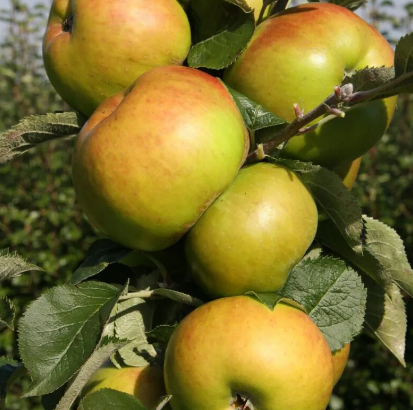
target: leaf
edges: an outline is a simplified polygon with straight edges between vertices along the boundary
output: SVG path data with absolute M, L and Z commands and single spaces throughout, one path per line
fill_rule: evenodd
M 346 265 L 343 261 L 329 257 L 303 261 L 290 272 L 286 284 L 279 292 L 279 296 L 292 300 L 300 304 L 319 327 L 326 338 L 332 351 L 339 350 L 347 343 L 352 341 L 355 336 L 361 332 L 363 324 L 366 305 L 366 290 L 359 275 Z
M 317 234 L 317 238 L 324 246 L 330 249 L 342 257 L 358 269 L 367 274 L 379 284 L 383 289 L 388 290 L 392 285 L 391 277 L 389 273 L 371 253 L 364 247 L 362 253 L 357 253 L 349 246 L 331 221 L 323 221 L 319 223 Z
M 78 371 L 94 350 L 99 339 L 103 328 L 121 292 L 118 288 L 104 283 L 96 282 L 87 282 L 78 286 L 66 285 L 57 286 L 47 291 L 29 306 L 20 322 L 19 329 L 19 347 L 21 358 L 32 376 L 32 383 L 24 396 L 44 395 L 52 392 L 61 386 Z
M 113 316 L 114 333 L 117 338 L 121 340 L 126 340 L 131 341 L 119 350 L 118 353 L 122 359 L 125 365 L 137 367 L 146 365 L 151 362 L 156 355 L 154 347 L 148 343 L 146 336 L 146 331 L 150 329 L 153 313 L 153 304 L 139 298 L 132 298 L 117 303 Z
M 369 278 L 365 278 L 365 283 L 368 289 L 366 319 L 366 328 L 389 349 L 392 354 L 398 359 L 403 366 L 406 366 L 404 357 L 406 340 L 407 322 L 404 303 L 399 289 L 394 284 L 391 289 L 390 295 L 385 293 L 376 283 Z
M 112 263 L 118 262 L 132 252 L 132 250 L 114 242 L 108 239 L 99 239 L 93 243 L 89 249 L 85 260 L 81 265 L 74 273 L 70 281 L 70 283 L 75 285 L 83 281 L 96 275 L 105 269 L 105 268 Z
M 378 261 L 385 271 L 397 285 L 413 297 L 413 272 L 407 259 L 403 242 L 395 230 L 381 222 L 369 217 L 364 216 L 366 228 L 366 250 Z
M 329 3 L 335 4 L 349 9 L 353 11 L 357 10 L 360 7 L 367 3 L 368 0 L 329 0 Z
M 183 304 L 198 307 L 205 303 L 201 300 L 192 296 L 175 290 L 163 288 L 159 288 L 151 291 L 151 296 L 161 296 Z
M 196 33 L 197 28 L 193 23 L 192 26 L 196 36 L 202 40 L 198 42 L 191 49 L 188 56 L 188 63 L 190 67 L 196 68 L 203 67 L 213 69 L 223 69 L 233 63 L 241 52 L 245 49 L 253 34 L 255 29 L 255 24 L 254 15 L 244 1 L 236 0 L 226 0 L 222 7 L 228 7 L 228 17 L 224 21 L 226 25 L 224 28 L 218 27 L 218 31 L 208 38 L 201 34 L 197 36 Z M 209 16 L 212 22 L 220 16 Z M 198 18 L 194 21 L 202 21 L 208 17 L 201 16 L 205 18 Z
M 244 120 L 246 126 L 250 131 L 254 131 L 265 128 L 287 124 L 287 122 L 248 98 L 242 94 L 226 85 L 225 85 L 228 90 L 231 94 L 237 106 L 241 113 Z
M 175 326 L 167 325 L 160 325 L 155 328 L 147 333 L 147 338 L 150 343 L 155 344 L 155 343 L 166 348 L 170 338 L 177 327 L 177 323 Z
M 72 112 L 59 113 L 29 116 L 24 118 L 16 125 L 11 129 L 0 134 L 0 164 L 8 162 L 14 158 L 24 153 L 31 148 L 44 142 L 59 138 L 66 137 L 78 134 L 81 128 L 85 122 L 85 118 L 78 113 Z
M 4 298 L 0 298 L 0 330 L 1 330 L 5 327 L 7 327 L 14 331 L 15 313 L 16 315 L 15 308 L 15 307 L 11 300 L 6 297 L 2 297 Z
M 322 167 L 291 160 L 282 160 L 277 162 L 285 165 L 299 174 L 302 181 L 310 190 L 319 206 L 334 223 L 348 244 L 357 252 L 361 252 L 361 237 L 363 225 L 362 220 L 362 213 L 357 201 L 343 183 L 339 176 L 333 172 Z
M 0 357 L 0 399 L 5 398 L 7 389 L 11 383 L 14 378 L 13 376 L 16 372 L 16 371 L 22 367 L 20 364 L 13 360 L 4 357 Z
M 382 67 L 378 68 L 366 68 L 355 72 L 350 75 L 346 76 L 340 86 L 351 83 L 353 87 L 354 92 L 361 91 L 366 91 L 371 90 L 380 86 L 381 85 L 386 83 L 394 78 L 395 74 L 394 67 L 386 68 L 388 67 Z
M 396 78 L 404 74 L 409 73 L 413 71 L 413 32 L 403 37 L 399 40 L 396 46 L 395 53 L 395 70 Z
M 5 280 L 9 280 L 14 277 L 18 276 L 25 272 L 34 270 L 35 271 L 44 271 L 43 269 L 32 264 L 26 262 L 23 258 L 19 256 L 15 253 L 9 253 L 8 249 L 0 250 L 0 281 Z
M 118 340 L 116 338 L 102 337 L 99 345 L 81 368 L 79 372 L 72 378 L 67 389 L 54 410 L 65 410 L 70 409 L 81 391 L 93 375 L 107 360 L 115 351 L 122 347 L 126 342 Z
M 92 393 L 86 396 L 82 401 L 79 407 L 79 410 L 145 410 L 147 409 L 133 396 L 126 393 L 111 389 L 105 388 Z

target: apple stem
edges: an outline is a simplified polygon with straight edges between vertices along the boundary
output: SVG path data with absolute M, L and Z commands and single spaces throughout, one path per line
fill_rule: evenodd
M 282 130 L 272 139 L 263 144 L 259 144 L 257 148 L 249 154 L 245 162 L 247 164 L 255 163 L 260 161 L 267 155 L 281 144 L 286 142 L 294 136 L 309 132 L 314 130 L 323 124 L 335 118 L 342 118 L 346 115 L 344 111 L 348 111 L 356 106 L 376 98 L 383 98 L 384 93 L 386 98 L 398 94 L 396 87 L 408 79 L 413 76 L 413 71 L 401 75 L 371 90 L 354 92 L 353 84 L 349 83 L 342 86 L 334 86 L 334 92 L 330 95 L 320 104 L 306 114 L 302 113 L 297 104 L 292 105 L 297 117 Z M 325 114 L 329 114 L 315 124 L 308 126 L 307 125 Z M 338 108 L 338 104 L 345 104 L 346 106 Z

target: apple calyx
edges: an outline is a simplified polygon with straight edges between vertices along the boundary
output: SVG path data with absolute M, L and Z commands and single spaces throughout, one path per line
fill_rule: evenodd
M 72 32 L 73 27 L 74 23 L 74 15 L 70 15 L 67 19 L 65 19 L 62 25 L 62 28 L 63 32 L 73 33 Z

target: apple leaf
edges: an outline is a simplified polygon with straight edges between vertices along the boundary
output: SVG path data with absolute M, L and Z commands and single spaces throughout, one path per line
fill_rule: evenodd
M 9 253 L 8 249 L 0 250 L 0 281 L 5 280 L 9 280 L 15 277 L 20 275 L 25 272 L 30 271 L 44 271 L 43 269 L 35 265 L 29 263 L 15 253 Z
M 16 378 L 16 376 L 19 370 L 24 367 L 19 363 L 11 359 L 3 357 L 0 357 L 0 400 L 6 397 L 6 392 L 8 388 Z
M 188 66 L 195 68 L 203 67 L 218 70 L 226 67 L 233 63 L 241 52 L 245 49 L 253 34 L 255 29 L 255 24 L 254 15 L 252 11 L 243 0 L 221 0 L 220 8 L 217 10 L 211 6 L 202 12 L 212 14 L 208 16 L 203 15 L 194 17 L 191 22 L 194 36 L 197 42 L 191 49 L 188 56 Z M 215 28 L 212 33 L 210 27 L 205 21 L 214 22 Z M 213 14 L 219 12 L 219 16 Z M 189 15 L 191 20 L 191 11 Z
M 6 297 L 2 297 L 1 299 L 0 297 L 0 330 L 1 330 L 6 327 L 11 328 L 9 329 L 14 330 L 15 314 L 15 307 L 12 301 Z
M 363 218 L 365 222 L 366 229 L 365 246 L 366 250 L 379 262 L 382 269 L 386 271 L 393 281 L 402 289 L 406 291 L 409 295 L 413 297 L 413 271 L 409 264 L 405 251 L 403 242 L 395 230 L 381 222 L 369 217 L 365 216 Z
M 114 336 L 115 335 L 118 339 L 130 341 L 126 345 L 119 349 L 118 354 L 125 365 L 137 367 L 146 365 L 152 361 L 156 355 L 156 351 L 154 347 L 148 343 L 145 332 L 150 329 L 152 325 L 152 318 L 154 309 L 153 304 L 140 298 L 132 298 L 117 303 L 112 314 Z
M 404 366 L 406 366 L 404 356 L 406 340 L 407 322 L 405 307 L 399 288 L 395 285 L 392 286 L 390 292 L 385 293 L 382 288 L 369 277 L 365 277 L 364 280 L 368 290 L 366 316 L 366 329 L 370 331 L 375 337 L 381 341 L 400 362 Z
M 327 220 L 319 223 L 317 234 L 317 238 L 323 245 L 339 255 L 358 269 L 369 275 L 373 279 L 384 289 L 388 290 L 392 285 L 391 277 L 389 273 L 376 257 L 367 249 L 363 246 L 363 252 L 357 254 L 346 242 L 332 222 Z
M 147 340 L 153 344 L 157 344 L 163 347 L 164 348 L 166 348 L 170 338 L 175 330 L 177 326 L 177 324 L 173 326 L 169 325 L 160 325 L 155 328 L 147 333 Z
M 62 385 L 75 374 L 92 353 L 100 339 L 101 333 L 118 298 L 123 291 L 114 286 L 98 282 L 87 282 L 77 286 L 69 285 L 63 285 L 55 287 L 43 293 L 41 297 L 30 304 L 19 324 L 19 347 L 20 355 L 32 378 L 32 382 L 25 394 L 26 397 L 51 393 Z
M 72 112 L 59 113 L 29 116 L 22 119 L 19 123 L 9 130 L 4 132 L 0 133 L 0 164 L 9 162 L 14 158 L 24 153 L 33 147 L 44 142 L 59 138 L 73 136 L 78 134 L 86 119 L 78 113 Z
M 382 67 L 378 68 L 366 68 L 357 71 L 345 77 L 340 86 L 351 83 L 353 87 L 354 92 L 361 91 L 366 91 L 371 90 L 384 84 L 388 82 L 394 78 L 395 74 L 394 67 Z
M 286 160 L 278 160 L 276 162 L 286 166 L 299 174 L 301 179 L 313 195 L 318 205 L 322 210 L 331 220 L 349 245 L 357 252 L 361 252 L 361 237 L 363 225 L 362 218 L 362 212 L 358 203 L 337 174 L 322 167 L 313 165 L 310 163 L 303 163 L 298 161 Z
M 88 395 L 82 400 L 78 409 L 81 410 L 97 410 L 95 409 L 104 410 L 146 410 L 146 408 L 133 396 L 126 393 L 111 389 L 105 388 Z
M 399 40 L 396 46 L 395 55 L 395 72 L 397 78 L 405 74 L 413 71 L 413 54 L 412 56 L 413 48 L 413 32 L 403 37 Z
M 347 8 L 353 11 L 357 10 L 357 9 L 365 4 L 369 0 L 330 0 L 327 2 L 334 4 Z M 320 2 L 320 0 L 308 0 L 311 2 Z
M 366 290 L 360 277 L 355 271 L 345 265 L 345 261 L 329 257 L 325 257 L 312 260 L 308 259 L 303 261 L 291 271 L 284 286 L 278 293 L 280 297 L 292 300 L 300 304 L 319 327 L 326 338 L 332 351 L 336 351 L 340 349 L 347 343 L 352 341 L 356 335 L 361 332 L 363 324 L 366 305 Z
M 225 85 L 228 90 L 231 94 L 237 106 L 241 113 L 246 126 L 250 131 L 255 131 L 261 129 L 275 126 L 279 126 L 284 124 L 287 125 L 287 122 L 264 108 L 260 105 L 251 100 L 242 94 L 226 85 Z
M 83 281 L 96 275 L 105 269 L 109 265 L 112 263 L 118 262 L 132 252 L 132 250 L 114 242 L 108 239 L 99 239 L 92 244 L 87 253 L 86 259 L 74 273 L 70 281 L 71 284 L 75 285 Z

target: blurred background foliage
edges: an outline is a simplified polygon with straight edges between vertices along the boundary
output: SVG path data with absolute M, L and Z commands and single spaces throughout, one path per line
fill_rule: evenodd
M 27 303 L 40 295 L 44 289 L 59 283 L 65 282 L 83 258 L 87 249 L 96 237 L 77 206 L 71 184 L 70 165 L 73 141 L 58 141 L 41 146 L 10 163 L 0 167 L 0 249 L 9 248 L 45 269 L 45 273 L 35 272 L 14 279 L 0 287 L 0 296 L 10 295 L 21 313 Z M 0 10 L 1 29 L 0 42 L 0 132 L 14 125 L 24 116 L 68 109 L 54 91 L 45 76 L 41 56 L 41 42 L 48 12 L 44 3 L 28 6 L 23 1 L 9 0 L 9 8 Z M 396 229 L 404 240 L 408 257 L 413 263 L 413 96 L 400 96 L 397 110 L 391 126 L 379 145 L 364 156 L 360 174 L 353 192 L 361 203 L 365 213 L 381 220 Z M 361 335 L 353 344 L 348 368 L 336 389 L 330 406 L 330 410 L 401 410 L 413 408 L 413 301 L 406 298 L 410 326 L 407 337 L 406 370 L 382 346 L 367 335 Z M 402 34 L 411 31 L 413 16 L 413 3 L 408 3 L 394 15 L 395 4 L 388 0 L 369 2 L 359 13 L 373 24 L 394 44 Z M 11 395 L 7 404 L 7 410 L 42 410 L 36 399 L 26 400 L 17 399 L 22 390 L 15 386 L 15 396 Z M 17 359 L 18 353 L 13 333 L 4 330 L 0 335 L 0 354 Z

